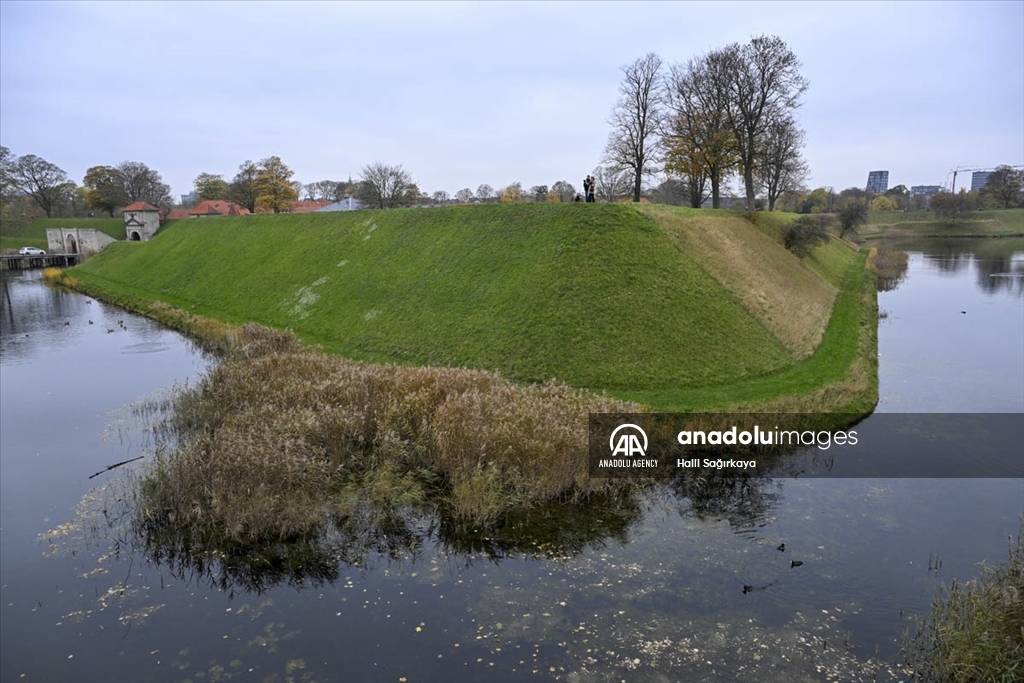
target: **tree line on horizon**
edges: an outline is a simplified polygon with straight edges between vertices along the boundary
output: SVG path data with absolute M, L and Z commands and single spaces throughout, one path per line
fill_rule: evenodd
M 257 161 L 245 160 L 230 181 L 218 173 L 202 172 L 193 180 L 193 205 L 205 200 L 228 200 L 254 213 L 259 209 L 276 213 L 286 211 L 297 201 L 337 202 L 351 196 L 367 207 L 383 209 L 431 204 L 537 201 L 572 201 L 576 195 L 576 188 L 566 180 L 556 181 L 552 186 L 538 185 L 525 190 L 518 181 L 496 190 L 490 185 L 482 182 L 475 191 L 465 187 L 452 195 L 442 190 L 429 195 L 421 191 L 409 172 L 401 166 L 375 162 L 362 167 L 360 179 L 341 181 L 327 179 L 306 184 L 293 180 L 294 172 L 276 155 Z M 116 165 L 99 165 L 88 168 L 81 185 L 77 185 L 60 167 L 35 155 L 16 156 L 6 147 L 0 147 L 0 199 L 6 217 L 16 199 L 26 199 L 40 208 L 48 218 L 58 214 L 82 215 L 90 211 L 100 211 L 112 217 L 126 206 L 141 200 L 165 211 L 177 206 L 160 174 L 142 162 L 124 161 Z
M 675 131 L 645 149 L 647 163 L 630 168 L 614 163 L 609 151 L 616 149 L 616 131 L 611 134 L 605 162 L 593 171 L 597 196 L 604 201 L 643 197 L 655 203 L 700 207 L 710 199 L 713 207 L 720 208 L 731 177 L 740 176 L 747 195 L 740 200 L 748 211 L 780 208 L 785 211 L 807 214 L 837 214 L 851 203 L 863 204 L 863 211 L 930 210 L 952 222 L 976 210 L 1024 207 L 1024 170 L 1001 164 L 990 174 L 987 185 L 978 192 L 939 193 L 930 198 L 915 196 L 902 184 L 879 195 L 855 186 L 837 193 L 830 186 L 807 190 L 801 187 L 807 168 L 799 154 L 801 144 L 788 144 L 789 156 L 780 152 L 778 135 L 784 132 L 801 142 L 802 135 L 791 116 L 769 129 L 767 147 L 779 152 L 775 157 L 751 156 L 751 173 L 740 173 L 735 156 L 729 157 L 720 131 L 697 135 L 696 116 L 687 116 L 681 100 L 683 89 L 699 78 L 698 60 L 681 67 L 675 66 L 663 87 L 676 83 L 675 106 L 661 113 L 660 131 Z M 484 182 L 474 191 L 466 187 L 451 195 L 442 189 L 430 195 L 422 192 L 404 167 L 376 162 L 364 166 L 357 181 L 324 180 L 306 184 L 293 180 L 294 173 L 278 156 L 270 156 L 257 163 L 246 159 L 229 182 L 220 174 L 202 172 L 193 181 L 195 203 L 208 199 L 233 201 L 254 214 L 257 210 L 287 212 L 295 201 L 337 202 L 351 196 L 366 207 L 378 209 L 456 203 L 571 202 L 578 196 L 576 188 L 567 180 L 525 188 L 517 181 L 496 190 Z M 92 166 L 78 186 L 60 167 L 32 154 L 17 157 L 0 145 L 0 207 L 8 218 L 16 202 L 22 215 L 28 213 L 27 203 L 36 205 L 47 215 L 90 215 L 90 210 L 113 215 L 124 207 L 140 200 L 165 210 L 177 205 L 158 172 L 138 161 L 125 161 L 113 166 Z M 656 187 L 642 187 L 637 195 L 637 179 L 653 174 L 653 149 L 659 149 L 666 176 Z M 651 54 L 623 69 L 628 73 L 651 75 L 660 69 L 660 59 Z M 767 190 L 767 197 L 751 197 L 750 176 L 755 190 Z M 626 84 L 637 84 L 639 79 L 627 77 Z M 693 140 L 711 141 L 703 148 Z

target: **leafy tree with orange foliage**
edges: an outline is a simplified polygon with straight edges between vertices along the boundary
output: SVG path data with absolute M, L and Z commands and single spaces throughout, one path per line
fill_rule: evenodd
M 258 169 L 258 173 L 254 186 L 256 197 L 255 203 L 258 208 L 272 209 L 274 213 L 289 209 L 294 201 L 298 200 L 298 194 L 290 181 L 294 172 L 282 162 L 278 156 L 272 156 L 261 161 Z

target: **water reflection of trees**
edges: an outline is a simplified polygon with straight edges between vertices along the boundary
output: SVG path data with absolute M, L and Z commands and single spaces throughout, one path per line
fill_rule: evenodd
M 943 249 L 941 253 L 928 253 L 924 255 L 925 261 L 931 265 L 942 274 L 947 274 L 952 275 L 960 272 L 968 268 L 973 260 L 973 254 L 956 251 L 949 249 Z
M 682 476 L 675 476 L 662 483 L 663 490 L 670 495 L 671 501 L 680 516 L 687 517 L 693 516 L 701 520 L 727 520 L 734 530 L 741 531 L 764 519 L 781 499 L 780 486 L 759 474 L 697 476 L 687 473 Z
M 473 528 L 443 513 L 391 508 L 378 504 L 360 504 L 346 517 L 333 520 L 313 536 L 251 543 L 232 541 L 216 530 L 150 525 L 138 511 L 127 510 L 132 521 L 130 546 L 143 554 L 147 562 L 163 567 L 179 581 L 200 582 L 232 595 L 236 592 L 263 593 L 281 584 L 303 589 L 337 582 L 343 567 L 369 568 L 379 564 L 414 563 L 424 556 L 439 554 L 466 566 L 482 561 L 498 562 L 512 558 L 546 558 L 574 556 L 593 548 L 602 548 L 610 541 L 627 542 L 630 530 L 642 520 L 639 490 L 594 496 L 585 501 L 555 503 L 510 513 L 501 521 L 485 528 Z
M 680 515 L 705 521 L 726 520 L 738 534 L 751 528 L 766 517 L 781 498 L 780 469 L 769 466 L 754 474 L 704 476 L 678 471 L 672 476 L 575 501 L 565 500 L 511 512 L 495 524 L 476 528 L 437 510 L 406 510 L 368 503 L 359 504 L 349 516 L 332 520 L 313 536 L 255 543 L 232 542 L 214 529 L 201 530 L 148 525 L 136 511 L 126 511 L 133 520 L 131 546 L 143 554 L 146 561 L 164 568 L 179 581 L 204 583 L 225 593 L 263 593 L 281 584 L 299 589 L 334 584 L 348 567 L 371 568 L 380 564 L 413 563 L 436 554 L 462 566 L 515 559 L 565 558 L 629 541 L 632 533 L 642 522 L 647 508 L 668 502 Z
M 34 347 L 23 340 L 28 333 L 53 333 L 62 332 L 67 321 L 80 316 L 84 296 L 48 287 L 39 287 L 40 280 L 33 273 L 5 272 L 0 278 L 3 290 L 0 300 L 0 335 L 3 356 L 23 357 L 33 352 Z
M 1010 255 L 982 258 L 976 259 L 977 269 L 977 284 L 985 293 L 992 294 L 1005 292 L 1019 296 L 1024 296 L 1024 257 Z
M 1013 238 L 945 239 L 930 239 L 888 241 L 884 247 L 902 249 L 908 251 L 920 251 L 925 262 L 942 274 L 955 275 L 969 269 L 973 263 L 976 271 L 976 285 L 987 294 L 1007 293 L 1024 297 L 1024 255 L 1021 241 Z M 889 285 L 879 278 L 879 291 L 891 291 L 882 287 Z
M 957 274 L 974 264 L 976 272 L 976 284 L 984 293 L 991 294 L 1005 292 L 1018 295 L 1024 295 L 1024 261 L 1017 255 L 1006 253 L 988 253 L 976 250 L 964 252 L 962 246 L 946 244 L 941 244 L 941 252 L 925 254 L 925 259 L 942 273 Z

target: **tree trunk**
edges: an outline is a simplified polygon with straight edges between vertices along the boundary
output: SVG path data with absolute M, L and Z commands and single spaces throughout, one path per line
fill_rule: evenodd
M 711 176 L 712 192 L 712 209 L 720 209 L 720 180 L 717 172 L 712 172 Z
M 755 212 L 755 197 L 752 165 L 749 164 L 744 167 L 744 180 L 746 191 L 746 196 L 748 217 L 752 219 Z
M 638 203 L 640 200 L 641 194 L 642 176 L 639 170 L 638 170 L 635 175 L 633 197 L 633 202 Z

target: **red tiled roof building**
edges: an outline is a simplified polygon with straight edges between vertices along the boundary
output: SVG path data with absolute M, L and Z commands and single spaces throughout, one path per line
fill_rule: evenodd
M 247 208 L 226 200 L 204 200 L 194 208 L 188 211 L 189 218 L 220 216 L 233 216 L 250 214 Z

